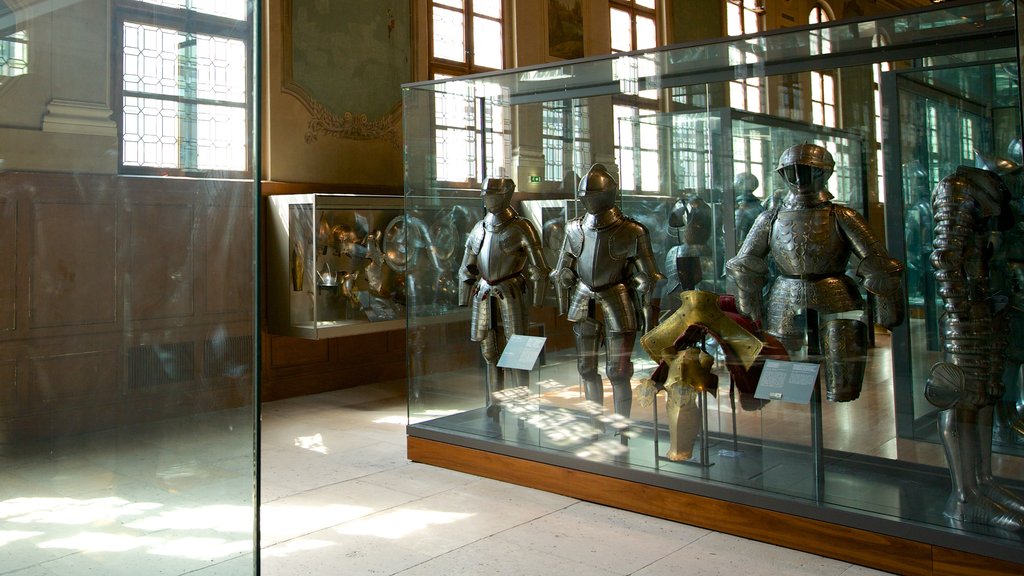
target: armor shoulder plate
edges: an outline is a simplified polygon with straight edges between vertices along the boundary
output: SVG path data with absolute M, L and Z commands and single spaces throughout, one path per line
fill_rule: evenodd
M 502 232 L 500 238 L 501 247 L 503 252 L 508 253 L 514 252 L 525 246 L 539 245 L 539 238 L 535 228 L 531 222 L 524 218 L 517 218 L 508 225 Z
M 566 226 L 564 243 L 565 251 L 578 258 L 582 253 L 584 236 L 582 226 L 582 218 L 576 218 L 568 222 Z
M 638 245 L 641 238 L 647 236 L 648 232 L 646 227 L 642 224 L 632 219 L 627 217 L 621 224 L 614 229 L 609 238 L 609 249 L 612 256 L 617 259 L 626 259 L 636 257 L 639 250 Z
M 483 224 L 483 221 L 479 221 L 474 226 L 467 238 L 465 247 L 466 251 L 474 255 L 479 255 L 483 242 L 485 238 L 485 232 Z

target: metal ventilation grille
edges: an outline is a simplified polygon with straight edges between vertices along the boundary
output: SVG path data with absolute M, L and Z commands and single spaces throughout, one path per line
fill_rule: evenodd
M 195 377 L 194 343 L 189 342 L 167 344 L 135 346 L 127 350 L 125 360 L 125 384 L 128 391 L 150 390 L 168 384 L 192 381 Z
M 251 366 L 253 359 L 253 348 L 254 342 L 252 334 L 206 340 L 204 346 L 204 362 L 203 377 L 208 378 L 242 376 L 251 372 Z

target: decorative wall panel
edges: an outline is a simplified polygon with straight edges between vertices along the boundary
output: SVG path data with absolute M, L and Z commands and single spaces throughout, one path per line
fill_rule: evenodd
M 116 217 L 114 204 L 105 202 L 75 203 L 40 203 L 33 204 L 30 221 L 34 252 L 31 262 L 31 327 L 44 327 L 112 323 L 116 322 L 115 263 Z
M 36 406 L 54 403 L 62 403 L 87 400 L 91 403 L 105 397 L 116 398 L 118 369 L 119 364 L 117 351 L 112 350 L 99 350 L 87 352 L 29 357 L 32 404 Z
M 206 311 L 218 313 L 245 313 L 251 309 L 253 287 L 251 281 L 252 264 L 251 259 L 253 237 L 252 230 L 252 221 L 248 216 L 240 217 L 240 212 L 237 207 L 225 206 L 212 206 L 208 209 L 205 242 L 205 285 Z
M 129 213 L 129 270 L 124 279 L 130 320 L 191 316 L 194 312 L 194 235 L 187 232 L 193 229 L 194 209 L 188 205 L 133 205 Z
M 17 201 L 0 200 L 0 334 L 16 330 L 17 286 L 17 256 L 18 244 L 17 232 Z

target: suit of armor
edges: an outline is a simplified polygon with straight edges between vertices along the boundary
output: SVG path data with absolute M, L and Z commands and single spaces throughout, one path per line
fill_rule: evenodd
M 742 243 L 759 215 L 766 210 L 761 203 L 761 199 L 754 195 L 754 191 L 758 188 L 759 182 L 756 176 L 748 172 L 738 173 L 734 179 L 734 188 L 737 193 L 735 214 L 734 212 L 737 242 Z
M 471 341 L 480 342 L 482 355 L 487 365 L 487 406 L 489 415 L 495 416 L 499 408 L 492 395 L 504 387 L 504 373 L 496 366 L 509 336 L 527 333 L 529 305 L 542 305 L 546 292 L 549 269 L 545 262 L 538 233 L 532 223 L 522 217 L 510 206 L 515 185 L 509 178 L 486 180 L 482 194 L 487 215 L 474 226 L 467 239 L 459 276 L 460 281 L 459 302 L 460 306 L 471 306 Z M 523 371 L 513 371 L 518 385 L 526 385 Z M 502 321 L 500 333 L 498 327 L 498 315 Z
M 961 165 L 956 171 L 939 182 L 933 193 L 935 228 L 931 261 L 945 313 L 941 321 L 944 361 L 933 366 L 925 390 L 926 399 L 940 409 L 938 425 L 952 480 L 952 490 L 943 514 L 955 523 L 980 523 L 1008 530 L 1024 530 L 1024 501 L 995 482 L 991 470 L 992 431 L 994 406 L 1003 395 L 1002 377 L 1007 333 L 1006 318 L 1009 308 L 1000 306 L 990 295 L 990 266 L 1000 232 L 1009 226 L 1009 190 L 996 172 Z
M 805 339 L 804 312 L 811 308 L 819 314 L 818 332 L 827 398 L 832 401 L 851 401 L 859 397 L 865 372 L 869 330 L 860 313 L 865 306 L 856 283 L 845 273 L 851 254 L 861 259 L 856 272 L 864 287 L 876 296 L 875 321 L 888 328 L 902 323 L 904 313 L 901 277 L 904 265 L 889 257 L 884 248 L 871 232 L 864 218 L 850 208 L 832 203 L 825 185 L 835 166 L 831 155 L 823 146 L 801 144 L 787 149 L 780 158 L 778 170 L 790 188 L 781 205 L 770 208 L 758 217 L 735 257 L 726 264 L 727 273 L 735 284 L 739 310 L 754 319 L 763 321 L 767 332 L 778 339 L 791 351 L 800 349 Z M 767 255 L 773 258 L 779 274 L 769 291 L 767 305 L 762 304 L 762 291 L 768 280 Z
M 603 406 L 603 382 L 597 370 L 598 353 L 603 334 L 607 351 L 606 373 L 612 384 L 614 411 L 625 417 L 629 417 L 632 400 L 630 380 L 633 373 L 631 355 L 637 331 L 654 325 L 651 294 L 657 281 L 663 278 L 655 266 L 648 229 L 640 223 L 624 215 L 615 204 L 619 186 L 602 164 L 595 164 L 581 181 L 578 196 L 587 212 L 585 216 L 571 220 L 566 227 L 566 234 L 557 264 L 551 276 L 558 293 L 560 309 L 574 325 L 578 357 L 578 370 L 584 385 L 586 399 Z M 596 308 L 602 310 L 603 324 L 596 319 Z

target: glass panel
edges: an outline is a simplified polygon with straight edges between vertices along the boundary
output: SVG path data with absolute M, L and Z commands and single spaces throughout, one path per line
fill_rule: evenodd
M 650 292 L 660 327 L 665 325 L 691 289 L 731 293 L 727 265 L 744 246 L 758 252 L 772 308 L 756 308 L 788 361 L 812 364 L 822 381 L 800 380 L 807 396 L 754 398 L 757 386 L 731 371 L 728 349 L 709 334 L 690 335 L 682 348 L 709 355 L 711 377 L 678 387 L 655 383 L 656 369 L 676 361 L 628 340 L 599 339 L 596 326 L 621 310 L 594 298 L 594 318 L 578 273 L 568 277 L 565 307 L 550 293 L 525 312 L 517 334 L 545 339 L 536 362 L 522 369 L 490 366 L 489 330 L 504 330 L 498 307 L 413 310 L 409 316 L 410 386 L 423 403 L 410 406 L 410 433 L 590 470 L 596 460 L 605 474 L 665 486 L 707 486 L 761 499 L 779 509 L 803 509 L 814 515 L 879 522 L 898 535 L 910 525 L 932 543 L 983 544 L 995 558 L 1019 557 L 1019 539 L 982 526 L 951 528 L 943 513 L 951 482 L 934 408 L 923 395 L 929 369 L 942 358 L 938 317 L 942 309 L 929 260 L 934 215 L 922 213 L 937 182 L 961 165 L 974 165 L 973 148 L 1004 155 L 1020 124 L 1014 16 L 1007 3 L 944 3 L 922 12 L 772 32 L 739 41 L 733 39 L 463 78 L 458 82 L 420 83 L 405 87 L 407 143 L 408 210 L 478 199 L 480 180 L 453 184 L 438 178 L 437 137 L 451 130 L 479 130 L 478 110 L 485 110 L 484 127 L 489 174 L 511 174 L 518 180 L 513 207 L 537 228 L 548 269 L 565 254 L 568 222 L 585 215 L 590 201 L 578 194 L 579 180 L 599 161 L 618 184 L 617 208 L 646 226 L 655 265 L 667 278 Z M 799 207 L 792 183 L 776 170 L 786 150 L 797 144 L 823 146 L 835 162 L 830 176 L 815 183 L 815 202 L 827 191 L 837 214 L 849 219 L 861 239 L 907 264 L 907 317 L 902 324 L 887 323 L 858 273 L 868 268 L 842 234 L 812 241 L 794 234 L 792 247 L 759 244 L 768 234 L 752 235 L 753 221 L 780 231 L 797 221 L 767 222 Z M 1013 487 L 1024 485 L 1018 439 L 1010 433 L 1020 408 L 1006 404 L 994 435 L 996 475 Z M 829 265 L 829 277 L 847 287 L 841 293 L 815 300 L 817 275 L 792 271 L 808 264 L 802 255 L 835 241 L 827 253 L 845 256 Z M 446 92 L 465 96 L 464 120 L 435 124 L 432 98 Z M 858 400 L 838 397 L 836 367 L 857 367 Z M 843 355 L 819 337 L 822 329 L 850 329 Z M 643 306 L 643 296 L 625 288 L 631 306 Z M 811 46 L 825 38 L 829 53 L 813 55 Z M 883 51 L 875 39 L 884 31 L 889 40 Z M 609 364 L 608 345 L 619 354 Z M 489 151 L 502 140 L 504 151 Z
M 464 10 L 465 0 L 433 0 L 433 4 L 451 7 L 460 10 Z
M 4 145 L 0 222 L 0 567 L 1 572 L 58 576 L 137 574 L 239 576 L 257 574 L 256 503 L 256 393 L 257 181 L 248 171 L 257 138 L 251 75 L 262 66 L 252 58 L 259 3 L 211 1 L 144 3 L 74 2 L 44 10 L 16 10 L 22 32 L 0 42 L 0 75 L 27 71 L 41 89 L 21 90 L 5 83 L 0 112 L 0 140 Z M 152 167 L 150 174 L 179 175 L 187 167 L 189 177 L 136 177 L 139 167 Z M 25 120 L 24 110 L 39 110 L 34 119 Z
M 248 16 L 249 3 L 245 0 L 138 0 L 141 2 L 194 11 L 244 21 Z
M 633 49 L 632 32 L 632 22 L 629 13 L 618 9 L 610 8 L 611 34 L 611 46 L 613 51 L 630 51 Z
M 433 11 L 432 46 L 433 57 L 458 62 L 465 62 L 465 22 L 463 13 L 435 7 Z
M 636 17 L 637 37 L 637 44 L 636 49 L 647 49 L 657 47 L 657 38 L 654 18 Z
M 657 0 L 635 0 L 635 4 L 640 7 L 646 8 L 654 10 L 656 7 Z
M 497 69 L 504 66 L 503 61 L 502 26 L 500 22 L 481 18 L 474 18 L 474 41 L 474 64 L 478 66 Z
M 727 30 L 727 34 L 731 36 L 743 35 L 743 27 L 742 10 L 739 5 L 729 2 L 726 5 Z
M 473 0 L 473 12 L 476 14 L 492 18 L 499 19 L 502 17 L 501 4 L 501 0 Z

